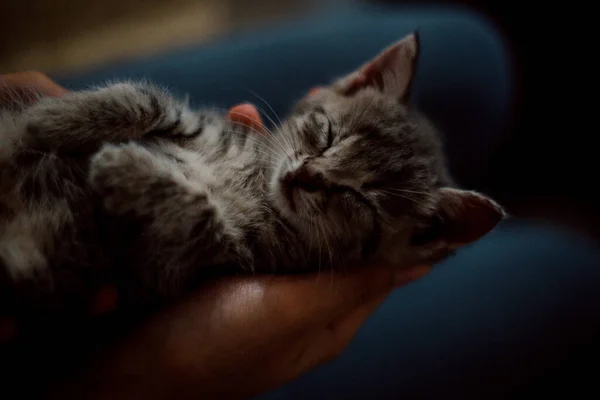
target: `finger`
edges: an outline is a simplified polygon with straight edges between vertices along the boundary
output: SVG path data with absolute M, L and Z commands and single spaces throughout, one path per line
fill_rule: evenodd
M 308 93 L 309 96 L 313 96 L 317 94 L 320 90 L 322 88 L 318 87 L 313 87 L 315 88 L 310 89 Z
M 4 75 L 0 75 L 0 104 L 7 105 L 10 107 L 26 107 L 36 102 L 43 96 L 57 97 L 66 94 L 67 90 L 58 85 L 45 75 L 39 72 L 31 71 Z
M 347 346 L 363 324 L 381 305 L 387 298 L 389 293 L 364 304 L 352 311 L 347 315 L 332 323 L 328 324 L 325 330 L 325 334 L 329 336 L 331 349 L 333 353 L 340 352 Z M 399 274 L 396 278 L 396 287 L 402 286 L 420 278 L 428 274 L 431 269 L 428 265 L 412 269 Z
M 392 269 L 379 269 L 374 268 L 350 273 L 333 273 L 325 277 L 318 274 L 299 276 L 248 276 L 220 280 L 204 287 L 169 311 L 165 318 L 169 319 L 168 330 L 178 334 L 166 334 L 179 340 L 187 335 L 196 335 L 197 330 L 188 328 L 196 319 L 194 315 L 205 313 L 211 320 L 206 329 L 216 327 L 228 327 L 220 336 L 227 335 L 229 331 L 234 335 L 241 330 L 261 332 L 261 336 L 277 338 L 284 334 L 290 336 L 312 330 L 317 326 L 319 330 L 326 324 L 347 314 L 361 304 L 389 292 L 396 284 L 395 276 L 396 272 Z
M 254 130 L 258 133 L 265 134 L 266 132 L 261 118 L 259 113 L 257 109 L 254 105 L 250 104 L 241 104 L 231 108 L 228 113 L 228 118 L 232 121 L 246 126 Z
M 37 71 L 27 71 L 12 74 L 8 74 L 0 76 L 0 82 L 8 86 L 27 88 L 33 88 L 42 94 L 49 96 L 58 97 L 67 93 L 68 91 L 53 81 L 46 75 Z
M 362 305 L 370 302 L 388 293 L 399 284 L 404 284 L 407 280 L 416 279 L 424 274 L 423 270 L 414 269 L 402 271 L 388 267 L 379 268 L 361 268 L 348 273 L 334 272 L 326 278 L 322 275 L 312 275 L 308 278 L 286 277 L 273 279 L 267 287 L 267 292 L 265 298 L 272 312 L 278 314 L 278 318 L 283 319 L 288 323 L 296 325 L 329 322 L 345 315 Z
M 347 346 L 368 317 L 384 302 L 388 295 L 386 294 L 361 306 L 347 317 L 333 324 L 330 324 L 321 329 L 308 331 L 308 334 L 301 343 L 299 355 L 296 359 L 297 363 L 298 373 L 301 373 L 328 362 L 337 357 Z
M 322 329 L 310 331 L 317 333 L 309 334 L 305 341 L 302 353 L 302 359 L 298 360 L 299 367 L 303 370 L 307 370 L 316 366 L 327 362 L 338 356 L 350 343 L 360 328 L 365 322 L 381 305 L 388 298 L 389 292 L 379 297 L 365 303 L 339 319 L 325 325 Z M 431 268 L 427 266 L 425 267 L 419 267 L 396 274 L 396 286 L 401 286 L 411 282 L 427 274 Z

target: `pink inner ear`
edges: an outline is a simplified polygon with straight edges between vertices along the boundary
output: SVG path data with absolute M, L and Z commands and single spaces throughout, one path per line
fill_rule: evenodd
M 402 61 L 399 56 L 404 46 L 398 45 L 386 50 L 379 56 L 365 67 L 361 72 L 362 78 L 362 84 L 366 86 L 372 86 L 376 87 L 380 90 L 385 90 L 384 74 L 387 74 L 394 79 L 398 79 L 399 68 L 401 65 Z
M 376 88 L 387 95 L 404 100 L 408 94 L 415 70 L 419 44 L 417 36 L 412 34 L 392 45 L 383 51 L 372 60 L 360 68 L 359 70 L 347 77 L 342 86 L 344 95 L 352 95 L 363 88 L 370 87 Z
M 501 207 L 485 196 L 472 192 L 468 192 L 449 189 L 448 193 L 452 195 L 446 198 L 447 202 L 443 208 L 441 214 L 445 227 L 445 238 L 448 243 L 454 245 L 461 245 L 470 243 L 476 241 L 489 232 L 505 217 L 505 213 Z
M 459 245 L 471 243 L 479 239 L 491 231 L 500 221 L 504 216 L 491 208 L 479 207 L 478 208 L 469 209 L 470 216 L 464 220 L 462 224 L 457 224 L 458 229 L 453 230 L 447 239 L 448 242 Z
M 353 77 L 344 93 L 345 95 L 350 96 L 354 94 L 358 91 L 370 85 L 371 81 L 367 78 L 370 70 L 369 65 L 364 68 L 356 73 Z

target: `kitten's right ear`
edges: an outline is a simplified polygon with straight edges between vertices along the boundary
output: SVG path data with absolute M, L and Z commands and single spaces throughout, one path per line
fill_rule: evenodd
M 438 247 L 439 243 L 451 249 L 476 241 L 489 232 L 507 215 L 503 208 L 490 198 L 482 194 L 472 191 L 450 188 L 442 188 L 439 192 L 439 202 L 436 214 L 423 229 L 417 232 L 413 240 L 413 244 L 420 245 L 428 245 L 432 247 Z
M 378 89 L 383 93 L 404 102 L 409 100 L 411 88 L 419 55 L 420 42 L 418 32 L 414 32 L 388 47 L 370 61 L 352 73 L 334 83 L 333 89 L 339 93 L 349 96 L 364 88 L 370 87 Z

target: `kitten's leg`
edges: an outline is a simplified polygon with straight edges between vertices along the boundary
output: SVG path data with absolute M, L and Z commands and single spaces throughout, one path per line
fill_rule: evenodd
M 109 142 L 115 143 L 139 139 L 150 134 L 178 135 L 191 136 L 200 132 L 205 124 L 205 116 L 189 109 L 186 102 L 177 101 L 165 91 L 155 86 L 144 84 L 119 83 L 95 90 L 71 93 L 59 98 L 45 98 L 29 109 L 25 115 L 28 132 L 42 148 L 54 151 L 96 151 L 102 143 Z
M 114 215 L 129 216 L 143 222 L 143 245 L 136 249 L 135 257 L 140 267 L 150 269 L 142 271 L 147 284 L 154 285 L 151 289 L 163 294 L 177 293 L 198 267 L 222 262 L 235 252 L 234 243 L 234 230 L 228 226 L 209 194 L 198 185 L 188 181 L 173 161 L 154 154 L 139 144 L 130 143 L 121 145 L 106 145 L 91 161 L 90 182 L 102 198 L 107 211 Z

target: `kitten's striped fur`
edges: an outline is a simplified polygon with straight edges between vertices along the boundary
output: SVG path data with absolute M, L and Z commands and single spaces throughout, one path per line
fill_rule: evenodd
M 271 136 L 261 136 L 213 111 L 197 111 L 152 84 L 125 82 L 55 98 L 44 98 L 29 108 L 0 113 L 2 148 L 0 155 L 0 266 L 4 275 L 3 304 L 20 307 L 63 308 L 105 280 L 117 281 L 131 298 L 179 295 L 211 271 L 281 272 L 346 267 L 362 263 L 391 262 L 406 266 L 435 260 L 446 255 L 457 242 L 474 240 L 494 227 L 504 212 L 492 201 L 476 193 L 451 188 L 439 138 L 432 126 L 405 103 L 418 56 L 418 38 L 413 34 L 389 48 L 357 72 L 303 100 Z

